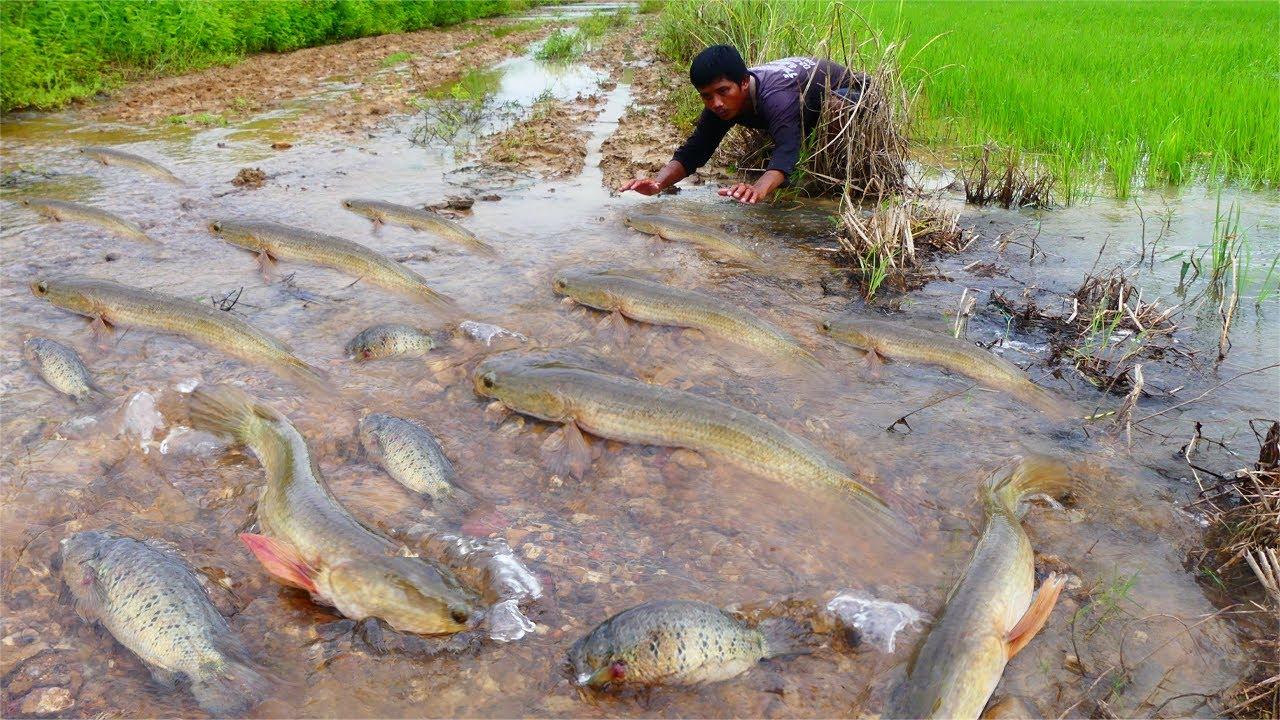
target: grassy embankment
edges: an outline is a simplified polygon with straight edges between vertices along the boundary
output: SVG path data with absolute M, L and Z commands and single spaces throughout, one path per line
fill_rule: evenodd
M 49 109 L 89 97 L 134 78 L 177 74 L 214 65 L 232 63 L 249 53 L 287 51 L 360 37 L 449 25 L 471 19 L 499 15 L 531 4 L 526 0 L 276 0 L 257 2 L 230 0 L 56 0 L 2 0 L 0 10 L 0 109 L 32 108 Z
M 988 142 L 1036 158 L 1055 174 L 1059 199 L 1068 201 L 1098 192 L 1124 197 L 1137 187 L 1225 181 L 1251 187 L 1280 187 L 1280 93 L 1276 92 L 1280 55 L 1274 51 L 1280 16 L 1268 2 L 994 2 L 835 2 L 812 0 L 761 3 L 750 0 L 669 0 L 659 24 L 659 44 L 666 58 L 682 66 L 707 43 L 731 42 L 753 63 L 792 55 L 839 54 L 839 45 L 868 40 L 870 27 L 895 46 L 906 88 L 923 83 L 923 92 L 913 106 L 913 137 L 960 152 L 963 159 Z M 690 94 L 690 107 L 682 108 L 687 121 L 697 102 Z M 863 55 L 874 63 L 882 44 Z

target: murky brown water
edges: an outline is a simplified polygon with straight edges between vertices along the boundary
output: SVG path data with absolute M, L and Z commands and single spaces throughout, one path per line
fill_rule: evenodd
M 973 389 L 911 417 L 911 433 L 886 433 L 894 419 L 969 384 L 933 368 L 891 364 L 879 381 L 861 375 L 853 355 L 814 333 L 813 320 L 851 304 L 821 289 L 832 268 L 803 242 L 831 228 L 823 206 L 737 208 L 696 187 L 658 206 L 749 235 L 793 279 L 749 275 L 625 229 L 621 214 L 652 199 L 610 196 L 600 186 L 595 152 L 628 100 L 625 84 L 612 92 L 592 138 L 585 175 L 567 182 L 506 184 L 457 162 L 451 149 L 411 146 L 411 121 L 359 142 L 304 136 L 287 152 L 269 150 L 273 119 L 205 131 L 85 125 L 69 115 L 12 118 L 4 124 L 3 167 L 20 187 L 4 190 L 0 297 L 6 329 L 0 349 L 3 426 L 4 679 L 10 716 L 31 687 L 67 686 L 76 700 L 68 715 L 194 715 L 200 712 L 186 694 L 157 691 L 136 659 L 57 600 L 59 581 L 48 565 L 61 537 L 82 529 L 106 527 L 175 541 L 194 565 L 230 588 L 217 599 L 254 651 L 290 682 L 254 712 L 264 716 L 842 716 L 879 713 L 921 631 L 900 636 L 896 652 L 834 650 L 765 664 L 742 677 L 712 687 L 612 696 L 579 693 L 561 669 L 568 644 L 612 613 L 646 600 L 680 596 L 728 606 L 800 598 L 824 602 L 840 588 L 856 588 L 935 613 L 971 550 L 981 519 L 975 485 L 1003 459 L 1031 450 L 1070 459 L 1086 486 L 1074 508 L 1033 510 L 1025 524 L 1044 565 L 1079 577 L 1041 635 L 1009 665 L 1001 688 L 1044 714 L 1088 714 L 1087 687 L 1123 650 L 1132 679 L 1110 703 L 1119 714 L 1140 714 L 1184 692 L 1216 695 L 1249 670 L 1235 637 L 1183 563 L 1199 540 L 1197 519 L 1181 509 L 1196 493 L 1173 455 L 1198 420 L 1231 438 L 1243 456 L 1253 449 L 1244 421 L 1275 413 L 1276 373 L 1244 377 L 1196 405 L 1156 418 L 1131 450 L 1099 430 L 1055 424 L 1000 394 Z M 253 458 L 189 436 L 158 446 L 180 414 L 176 385 L 192 380 L 239 383 L 290 417 L 309 441 L 334 492 L 363 520 L 385 529 L 423 521 L 456 531 L 459 519 L 433 516 L 356 450 L 355 423 L 365 411 L 422 419 L 441 439 L 462 476 L 512 520 L 501 534 L 547 583 L 547 596 L 528 610 L 539 631 L 517 642 L 429 658 L 326 651 L 314 641 L 339 617 L 270 581 L 234 537 L 249 520 L 263 472 Z M 348 237 L 405 260 L 476 319 L 519 331 L 541 346 L 593 345 L 646 379 L 735 403 L 804 435 L 871 477 L 920 528 L 923 540 L 910 554 L 885 548 L 861 530 L 831 497 L 801 493 L 680 452 L 594 440 L 600 456 L 582 483 L 552 478 L 539 460 L 539 447 L 554 427 L 515 416 L 499 419 L 473 393 L 466 372 L 489 347 L 464 339 L 434 353 L 435 362 L 393 361 L 356 365 L 341 359 L 343 343 L 374 321 L 426 322 L 419 307 L 326 269 L 282 263 L 292 282 L 264 285 L 251 257 L 207 234 L 209 217 L 261 217 Z M 177 338 L 126 331 L 106 353 L 93 349 L 84 320 L 34 300 L 26 283 L 44 273 L 96 276 L 198 299 L 244 290 L 234 311 L 287 341 L 349 391 L 342 402 L 311 401 L 267 373 Z M 575 262 L 633 267 L 732 299 L 787 328 L 817 352 L 831 372 L 824 378 L 787 377 L 767 363 L 691 332 L 635 325 L 624 348 L 608 347 L 596 329 L 602 314 L 561 304 L 548 288 L 552 271 Z M 1137 218 L 1130 204 L 1101 202 L 1043 214 L 1039 243 L 1052 254 L 1032 266 L 1018 247 L 997 256 L 988 238 L 941 267 L 948 277 L 902 299 L 900 319 L 945 327 L 962 288 L 1075 288 L 1107 235 L 1111 262 L 1133 262 Z M 503 195 L 499 202 L 479 202 L 463 224 L 500 249 L 501 261 L 476 257 L 399 227 L 379 231 L 338 205 L 342 197 L 363 195 L 416 205 L 458 192 L 461 183 Z M 1208 361 L 1217 336 L 1211 322 L 1184 337 L 1205 349 L 1204 373 L 1169 364 L 1147 375 L 1189 397 L 1238 372 L 1273 361 L 1278 339 L 1275 297 L 1260 311 L 1244 307 L 1232 354 L 1216 371 Z M 77 408 L 45 386 L 21 360 L 21 341 L 36 333 L 75 345 L 114 399 L 103 410 Z M 21 193 L 86 201 L 136 220 L 165 247 L 135 246 L 81 225 L 44 223 L 12 202 Z M 191 185 L 184 189 L 90 163 L 72 151 L 87 143 L 115 144 L 163 161 Z M 1190 189 L 1171 199 L 1175 221 L 1161 258 L 1207 242 L 1214 198 Z M 1274 197 L 1242 195 L 1259 259 L 1277 252 Z M 165 424 L 143 439 L 126 423 L 106 419 L 138 392 L 156 396 Z M 984 237 L 1036 219 L 1030 214 L 990 211 L 973 221 Z M 980 302 L 969 336 L 990 341 L 1004 332 L 1003 320 Z M 1117 403 L 1078 382 L 1044 381 L 1087 406 Z M 1006 352 L 1018 362 L 1043 353 L 1043 338 L 1014 336 Z M 228 183 L 247 164 L 263 168 L 270 180 L 256 191 Z M 1178 275 L 1175 262 L 1154 266 L 1150 292 L 1166 294 Z M 1011 277 L 980 278 L 961 269 L 978 259 L 1004 264 Z M 1174 699 L 1164 713 L 1208 714 L 1198 697 Z M 1064 666 L 1077 653 L 1090 675 L 1085 681 Z M 1114 609 L 1083 606 L 1114 588 Z M 527 58 L 508 65 L 536 79 Z M 517 83 L 526 103 L 542 90 Z

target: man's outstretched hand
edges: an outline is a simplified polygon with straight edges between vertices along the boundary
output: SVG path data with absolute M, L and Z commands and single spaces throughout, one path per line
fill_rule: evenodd
M 619 188 L 618 192 L 634 191 L 643 195 L 652 196 L 661 192 L 662 187 L 656 180 L 648 178 L 630 180 Z
M 770 194 L 785 182 L 786 176 L 780 171 L 771 169 L 765 172 L 754 184 L 740 183 L 718 190 L 719 195 L 735 199 L 742 203 L 751 204 L 766 200 Z
M 717 191 L 720 196 L 730 197 L 737 200 L 742 203 L 753 204 L 765 199 L 768 194 L 762 192 L 752 185 L 745 183 L 739 183 L 729 187 L 722 188 Z

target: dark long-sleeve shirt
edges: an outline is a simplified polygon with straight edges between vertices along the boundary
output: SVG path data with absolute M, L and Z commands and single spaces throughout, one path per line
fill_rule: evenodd
M 792 57 L 771 62 L 747 71 L 755 80 L 753 87 L 752 108 L 745 108 L 737 118 L 727 121 L 704 109 L 692 134 L 673 156 L 690 175 L 707 162 L 731 127 L 736 124 L 767 131 L 774 141 L 774 149 L 767 169 L 779 171 L 789 176 L 798 161 L 802 140 L 807 131 L 816 125 L 826 89 L 861 87 L 866 75 L 853 72 L 834 62 L 806 57 Z

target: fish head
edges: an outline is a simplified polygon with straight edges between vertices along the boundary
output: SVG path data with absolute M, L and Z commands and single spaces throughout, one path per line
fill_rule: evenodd
M 387 333 L 383 332 L 376 328 L 371 328 L 363 331 L 353 338 L 347 345 L 345 349 L 348 358 L 358 361 L 363 361 L 385 357 L 389 355 L 388 346 L 391 340 Z
M 381 456 L 382 450 L 381 436 L 387 425 L 389 416 L 377 412 L 366 416 L 358 422 L 358 432 L 361 445 L 369 456 L 376 459 Z
M 61 540 L 58 558 L 60 562 L 62 575 L 68 588 L 76 598 L 83 598 L 88 595 L 97 578 L 97 567 L 96 562 L 107 544 L 119 537 L 105 531 L 91 530 L 76 533 Z
M 602 632 L 603 628 L 598 628 L 576 642 L 568 651 L 568 661 L 574 682 L 580 686 L 601 689 L 610 684 L 626 681 L 628 674 L 627 661 L 618 654 L 614 639 L 609 632 Z
M 52 278 L 38 278 L 30 282 L 29 286 L 33 295 L 54 305 L 84 315 L 95 315 L 96 302 L 89 288 L 83 287 L 80 283 Z
M 371 219 L 381 219 L 381 213 L 374 207 L 364 201 L 356 199 L 345 199 L 341 201 L 343 207 L 348 210 Z
M 385 621 L 397 630 L 427 635 L 451 634 L 466 630 L 478 623 L 483 615 L 476 597 L 462 587 L 452 576 L 419 558 L 401 557 L 383 557 L 342 563 L 331 568 L 328 577 L 331 598 L 340 611 L 351 617 L 376 617 Z
M 253 251 L 259 251 L 263 249 L 263 245 L 257 238 L 254 232 L 247 226 L 238 223 L 217 219 L 213 219 L 207 224 L 207 228 L 212 234 L 229 243 Z
M 498 400 L 515 411 L 549 421 L 564 421 L 571 418 L 570 405 L 559 391 L 558 384 L 536 372 L 536 368 L 524 365 L 504 353 L 487 359 L 478 365 L 472 374 L 473 386 L 478 395 Z
M 556 294 L 565 296 L 591 307 L 606 309 L 614 307 L 611 294 L 607 286 L 596 273 L 574 269 L 565 269 L 557 272 L 552 281 L 552 289 Z
M 819 325 L 819 330 L 824 334 L 857 348 L 865 350 L 873 350 L 876 346 L 875 337 L 865 325 L 855 319 L 836 316 L 824 319 Z
M 652 220 L 646 216 L 637 214 L 629 214 L 624 217 L 624 224 L 640 232 L 652 234 L 656 232 L 656 226 Z

